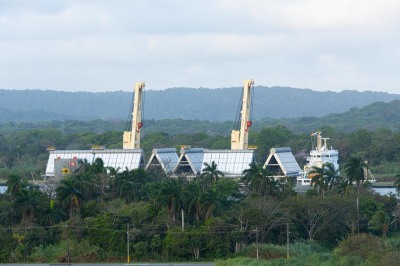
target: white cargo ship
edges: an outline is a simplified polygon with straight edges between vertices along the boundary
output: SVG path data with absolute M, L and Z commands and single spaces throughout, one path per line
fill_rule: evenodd
M 308 163 L 304 167 L 303 171 L 300 174 L 297 179 L 297 185 L 310 185 L 312 178 L 308 174 L 310 170 L 313 166 L 320 167 L 327 162 L 332 163 L 334 167 L 338 172 L 339 166 L 338 162 L 339 158 L 339 154 L 338 150 L 335 150 L 331 147 L 327 147 L 327 141 L 330 138 L 324 138 L 321 136 L 321 132 L 317 132 L 311 133 L 311 136 L 316 136 L 316 147 L 310 151 L 310 155 L 307 159 Z

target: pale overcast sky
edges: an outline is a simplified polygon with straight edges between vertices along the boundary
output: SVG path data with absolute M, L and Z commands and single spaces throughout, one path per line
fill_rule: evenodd
M 0 0 L 0 89 L 45 89 L 71 91 L 131 91 L 135 81 L 146 81 L 146 89 L 162 89 L 174 87 L 197 87 L 217 88 L 242 86 L 244 79 L 254 79 L 256 85 L 307 88 L 320 91 L 367 90 L 400 93 L 400 0 L 169 0 L 84 0 L 76 1 L 54 0 Z

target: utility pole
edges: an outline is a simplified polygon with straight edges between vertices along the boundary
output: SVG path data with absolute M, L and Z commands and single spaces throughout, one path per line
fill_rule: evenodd
M 258 225 L 256 228 L 256 249 L 257 259 L 259 259 L 259 251 L 258 236 Z
M 182 232 L 184 232 L 184 211 L 185 210 L 181 209 L 182 223 L 181 221 Z
M 66 225 L 67 233 L 67 262 L 69 266 L 70 264 L 70 247 L 69 236 L 69 232 L 68 225 Z
M 286 229 L 287 237 L 287 259 L 289 259 L 289 223 L 287 223 L 287 231 Z
M 127 225 L 127 233 L 126 231 L 127 235 L 127 263 L 130 263 L 130 248 L 129 246 L 130 242 L 129 244 L 130 239 L 129 232 L 129 222 Z

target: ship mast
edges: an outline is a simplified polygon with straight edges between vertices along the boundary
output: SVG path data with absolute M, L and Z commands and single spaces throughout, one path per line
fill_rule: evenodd
M 317 151 L 321 153 L 323 146 L 325 150 L 328 150 L 327 144 L 327 140 L 329 140 L 329 138 L 322 138 L 321 133 L 319 130 L 317 133 Z
M 241 150 L 248 149 L 248 131 L 252 123 L 250 119 L 251 97 L 251 89 L 254 84 L 254 80 L 244 80 L 243 92 L 242 105 L 240 116 L 241 117 L 240 122 L 240 130 L 232 130 L 231 137 L 231 150 Z
M 142 112 L 142 90 L 145 86 L 145 82 L 135 82 L 134 95 L 133 107 L 132 114 L 132 118 L 131 131 L 124 131 L 123 138 L 123 149 L 140 149 L 140 130 L 143 125 L 141 118 Z

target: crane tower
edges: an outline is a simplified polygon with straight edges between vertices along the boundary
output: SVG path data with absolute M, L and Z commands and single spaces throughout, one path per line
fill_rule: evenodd
M 135 82 L 134 95 L 132 118 L 131 131 L 124 131 L 123 138 L 123 149 L 140 149 L 140 130 L 143 125 L 142 120 L 142 91 L 145 86 L 145 82 Z
M 243 91 L 242 106 L 240 114 L 240 130 L 233 129 L 231 135 L 231 150 L 243 150 L 248 149 L 248 131 L 252 123 L 250 119 L 251 103 L 251 89 L 254 84 L 254 80 L 245 80 L 244 82 Z

